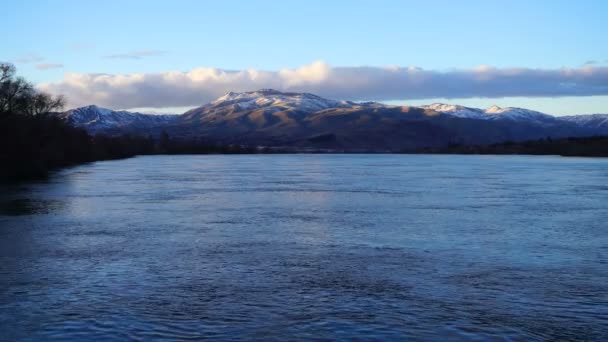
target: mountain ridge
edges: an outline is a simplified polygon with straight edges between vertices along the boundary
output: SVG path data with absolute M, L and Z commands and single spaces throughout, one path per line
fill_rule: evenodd
M 262 89 L 256 91 L 236 93 L 230 92 L 210 102 L 179 115 L 157 115 L 116 111 L 94 106 L 87 106 L 61 113 L 60 117 L 75 126 L 84 128 L 92 134 L 135 134 L 158 136 L 163 130 L 178 139 L 208 139 L 222 143 L 301 148 L 321 148 L 345 150 L 402 150 L 460 144 L 494 143 L 508 140 L 519 141 L 549 137 L 576 137 L 608 134 L 608 115 L 557 117 L 524 108 L 494 106 L 484 109 L 437 103 L 424 106 L 397 106 L 371 102 L 360 102 L 332 100 L 308 93 L 284 92 L 271 89 Z
M 178 118 L 174 115 L 156 115 L 125 111 L 116 111 L 94 105 L 90 105 L 73 109 L 59 114 L 59 117 L 75 127 L 80 127 L 86 129 L 90 134 L 107 133 L 119 133 L 122 131 L 129 132 L 148 129 L 161 125 L 167 124 Z

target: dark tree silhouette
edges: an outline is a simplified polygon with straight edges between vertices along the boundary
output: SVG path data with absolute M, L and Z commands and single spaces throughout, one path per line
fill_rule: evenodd
M 60 110 L 64 105 L 64 98 L 61 96 L 54 97 L 50 95 L 36 90 L 32 84 L 21 77 L 16 77 L 16 69 L 12 64 L 6 63 L 0 63 L 0 115 L 14 114 L 27 115 L 32 116 L 46 114 L 52 111 Z
M 429 148 L 408 152 L 427 153 L 456 154 L 488 154 L 511 155 L 517 154 L 538 155 L 584 156 L 604 157 L 608 157 L 608 137 L 598 136 L 593 137 L 577 137 L 557 139 L 550 138 L 530 141 L 516 142 L 509 141 L 490 145 L 451 145 L 444 148 Z
M 102 138 L 94 139 L 81 129 L 74 128 L 50 113 L 61 109 L 65 103 L 62 96 L 53 96 L 39 91 L 30 83 L 21 77 L 17 77 L 15 67 L 7 63 L 0 63 L 0 181 L 7 181 L 45 176 L 51 170 L 59 167 L 96 160 L 127 157 L 140 153 L 150 153 L 152 144 L 147 139 L 130 137 Z
M 242 146 L 223 146 L 204 141 L 171 139 L 166 131 L 158 137 L 118 136 L 113 137 L 100 135 L 92 137 L 84 130 L 71 126 L 51 113 L 62 109 L 65 99 L 61 96 L 53 96 L 39 91 L 25 79 L 17 76 L 15 67 L 7 63 L 0 63 L 0 181 L 9 181 L 46 176 L 49 171 L 57 168 L 90 161 L 123 158 L 145 154 L 183 154 L 234 153 L 255 153 L 256 149 L 247 148 Z
M 170 148 L 171 142 L 169 134 L 165 131 L 163 130 L 160 135 L 159 142 L 159 150 L 164 153 L 166 153 L 168 152 Z

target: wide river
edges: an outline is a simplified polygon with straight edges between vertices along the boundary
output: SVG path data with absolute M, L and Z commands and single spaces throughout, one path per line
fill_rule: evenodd
M 212 156 L 155 156 L 94 163 L 62 170 L 48 180 L 0 188 L 0 341 L 56 340 L 194 340 L 198 339 L 253 340 L 365 339 L 386 340 L 606 340 L 608 336 L 608 159 L 514 156 L 359 155 L 216 155 Z

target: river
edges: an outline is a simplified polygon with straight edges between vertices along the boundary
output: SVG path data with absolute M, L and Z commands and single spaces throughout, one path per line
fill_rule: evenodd
M 608 159 L 535 156 L 336 155 L 215 155 L 207 156 L 150 156 L 80 165 L 57 172 L 47 180 L 3 187 L 0 199 L 0 340 L 196 340 L 201 338 L 231 340 L 367 339 L 388 340 L 601 340 L 608 337 Z

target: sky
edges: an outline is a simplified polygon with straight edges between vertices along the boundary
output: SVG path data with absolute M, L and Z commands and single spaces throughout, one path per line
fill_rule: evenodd
M 198 106 L 227 92 L 274 88 L 281 90 L 314 92 L 322 96 L 359 101 L 368 100 L 397 104 L 454 103 L 476 107 L 503 106 L 525 107 L 557 115 L 592 113 L 608 113 L 608 1 L 542 1 L 435 1 L 270 1 L 147 1 L 15 0 L 3 4 L 2 32 L 9 32 L 3 39 L 0 60 L 15 64 L 20 74 L 38 85 L 42 90 L 67 96 L 69 106 L 95 104 L 114 109 L 142 109 L 158 112 L 170 112 Z

